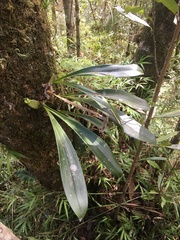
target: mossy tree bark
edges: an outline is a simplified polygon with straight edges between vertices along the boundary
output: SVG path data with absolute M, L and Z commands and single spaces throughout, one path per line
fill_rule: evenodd
M 42 83 L 47 83 L 50 79 L 55 69 L 53 53 L 50 38 L 50 33 L 46 15 L 43 9 L 41 0 L 1 0 L 0 3 L 0 142 L 4 144 L 13 150 L 19 152 L 27 157 L 19 159 L 33 175 L 37 177 L 41 184 L 50 189 L 60 189 L 60 178 L 55 140 L 49 120 L 43 109 L 35 110 L 28 107 L 24 102 L 24 98 L 43 100 L 43 90 Z

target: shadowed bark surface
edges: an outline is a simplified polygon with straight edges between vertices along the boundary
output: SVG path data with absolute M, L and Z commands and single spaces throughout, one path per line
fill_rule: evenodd
M 59 189 L 60 185 L 59 179 L 60 179 L 57 155 L 54 136 L 52 130 L 49 120 L 43 109 L 33 110 L 24 103 L 24 98 L 36 99 L 40 100 L 44 99 L 42 83 L 47 83 L 50 79 L 53 72 L 55 70 L 53 53 L 50 41 L 50 33 L 46 15 L 41 5 L 41 0 L 1 0 L 0 3 L 0 142 L 15 151 L 19 152 L 28 158 L 20 159 L 32 174 L 37 177 L 41 184 L 48 188 L 55 189 Z
M 148 57 L 145 62 L 149 62 L 152 64 L 144 65 L 145 69 L 145 76 L 153 77 L 152 78 L 156 83 L 158 75 L 160 72 L 163 66 L 164 61 L 167 54 L 168 48 L 172 38 L 175 29 L 175 25 L 173 22 L 175 15 L 167 8 L 162 4 L 160 3 L 155 3 L 155 7 L 152 10 L 151 16 L 154 20 L 154 25 L 152 22 L 148 23 L 152 26 L 153 30 L 147 27 L 142 28 L 142 30 L 136 35 L 134 39 L 137 44 L 138 44 L 138 48 L 134 56 L 135 62 L 138 62 L 140 58 L 144 56 L 148 56 Z M 158 71 L 156 71 L 156 68 L 155 63 L 157 59 L 157 67 Z M 153 37 L 154 34 L 154 39 Z

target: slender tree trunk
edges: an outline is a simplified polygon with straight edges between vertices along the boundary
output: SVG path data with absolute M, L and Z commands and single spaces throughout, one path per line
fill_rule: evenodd
M 135 63 L 139 61 L 141 57 L 147 56 L 146 62 L 150 62 L 150 64 L 146 65 L 144 65 L 145 69 L 145 76 L 147 76 L 151 77 L 154 81 L 154 82 L 153 86 L 155 86 L 156 81 L 163 66 L 164 60 L 167 54 L 168 48 L 175 28 L 175 24 L 173 22 L 174 18 L 174 14 L 162 4 L 160 3 L 155 2 L 152 10 L 151 14 L 150 14 L 153 20 L 153 23 L 149 23 L 153 26 L 152 27 L 153 30 L 147 27 L 142 28 L 142 30 L 136 35 L 134 39 L 137 44 L 138 44 L 138 48 L 135 54 L 134 59 L 135 57 Z
M 56 9 L 56 3 L 54 2 L 53 1 L 51 9 L 52 13 L 52 22 L 54 23 L 52 23 L 54 31 L 54 35 L 56 36 L 58 28 L 57 26 L 57 22 Z
M 179 132 L 171 139 L 171 143 L 174 144 L 178 144 L 180 141 L 180 117 L 175 128 L 175 131 Z
M 71 55 L 75 53 L 75 49 L 74 36 L 74 15 L 73 4 L 73 0 L 63 0 L 64 11 L 65 15 L 66 27 L 67 43 L 68 54 L 69 53 Z
M 153 88 L 155 86 L 160 72 L 163 66 L 164 61 L 168 51 L 169 45 L 173 35 L 176 26 L 173 22 L 175 15 L 167 8 L 163 4 L 155 2 L 153 8 L 151 12 L 152 18 L 154 19 L 154 23 L 152 25 L 153 30 L 151 32 L 150 28 L 144 27 L 140 33 L 136 35 L 135 41 L 138 43 L 138 48 L 135 54 L 135 61 L 138 62 L 140 58 L 144 56 L 148 56 L 146 62 L 148 61 L 152 64 L 144 65 L 145 69 L 145 75 L 150 77 L 155 81 L 151 84 Z M 180 139 L 180 132 L 170 141 L 174 144 L 177 144 Z M 178 121 L 175 131 L 180 131 L 180 121 Z M 176 50 L 178 52 L 178 46 Z
M 75 0 L 75 6 L 76 22 L 76 51 L 77 57 L 80 57 L 80 23 L 79 8 L 79 1 L 77 0 Z
M 24 98 L 36 99 L 41 100 L 45 99 L 42 83 L 47 83 L 50 79 L 55 69 L 53 53 L 50 40 L 50 33 L 46 15 L 41 5 L 42 0 L 1 0 L 0 3 L 0 89 L 0 142 L 4 144 L 13 150 L 21 153 L 27 157 L 19 159 L 28 169 L 33 175 L 37 177 L 41 184 L 50 189 L 58 189 L 60 186 L 60 179 L 56 147 L 53 132 L 48 118 L 43 109 L 35 110 L 27 106 L 24 102 Z

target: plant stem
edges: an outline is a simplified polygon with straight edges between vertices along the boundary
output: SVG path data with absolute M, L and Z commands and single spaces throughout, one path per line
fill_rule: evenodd
M 168 52 L 164 61 L 164 64 L 159 77 L 157 81 L 157 83 L 156 87 L 152 101 L 152 107 L 151 107 L 149 112 L 145 123 L 145 127 L 148 128 L 153 115 L 154 109 L 156 102 L 157 102 L 161 87 L 162 87 L 163 81 L 171 59 L 172 57 L 173 51 L 175 47 L 179 37 L 180 31 L 180 21 L 178 18 L 178 22 L 175 29 L 171 42 L 169 47 Z M 120 208 L 120 204 L 124 201 L 125 197 L 125 195 L 130 185 L 137 166 L 138 161 L 142 150 L 143 144 L 143 142 L 140 142 L 135 155 L 131 168 L 125 184 L 122 191 L 123 193 L 119 199 L 119 205 L 116 210 L 115 213 L 114 218 L 117 219 L 117 216 Z
M 107 117 L 103 116 L 99 113 L 89 109 L 81 105 L 75 103 L 65 98 L 60 96 L 61 95 L 58 95 L 53 92 L 49 90 L 47 90 L 47 93 L 52 95 L 67 103 L 68 104 L 69 104 L 77 108 L 90 114 L 100 119 L 105 120 L 106 118 Z

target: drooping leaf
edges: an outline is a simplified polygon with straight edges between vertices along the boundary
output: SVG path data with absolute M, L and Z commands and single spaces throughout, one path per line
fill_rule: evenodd
M 61 83 L 71 87 L 75 88 L 84 93 L 88 96 L 92 98 L 101 108 L 105 108 L 110 107 L 108 102 L 107 101 L 102 95 L 95 91 L 82 85 L 70 82 L 66 83 Z
M 170 146 L 166 146 L 169 148 L 176 150 L 180 150 L 180 144 L 173 144 Z
M 117 118 L 116 120 L 114 116 L 112 107 L 103 96 L 96 91 L 90 89 L 81 85 L 69 82 L 67 83 L 61 83 L 72 87 L 73 87 L 84 93 L 93 99 L 95 101 L 83 100 L 87 102 L 89 101 L 90 105 L 94 106 L 96 108 L 101 111 L 106 115 L 118 125 L 120 125 L 120 121 L 121 123 L 122 128 L 123 127 L 125 133 L 132 137 L 137 139 L 143 141 L 151 143 L 156 144 L 156 140 L 154 135 L 147 129 L 139 123 L 130 117 L 123 113 L 118 110 L 117 111 Z M 119 123 L 118 121 L 119 117 L 120 119 Z
M 47 107 L 45 107 L 51 121 L 55 135 L 58 152 L 60 168 L 61 176 L 64 189 L 67 198 L 69 202 L 71 207 L 76 215 L 81 220 L 83 219 L 86 213 L 88 205 L 88 197 L 87 192 L 86 185 L 81 167 L 80 163 L 75 150 L 66 134 L 58 122 Z
M 55 80 L 54 83 L 62 82 L 60 80 L 64 78 L 75 76 L 104 76 L 108 75 L 116 77 L 131 77 L 136 76 L 143 75 L 143 71 L 137 64 L 123 65 L 108 65 L 109 64 L 105 65 L 93 66 L 76 71 L 64 76 L 59 79 Z
M 121 120 L 121 123 L 125 133 L 132 137 L 137 139 L 141 141 L 142 141 L 157 145 L 156 144 L 156 139 L 154 135 L 150 131 L 135 120 L 130 116 L 129 116 L 118 110 L 119 116 Z
M 162 115 L 155 116 L 157 117 L 161 117 L 165 118 L 176 117 L 180 116 L 180 109 L 176 109 L 176 110 L 161 114 Z
M 104 125 L 103 121 L 102 121 L 95 117 L 83 114 L 71 112 L 67 113 L 72 116 L 73 116 L 77 117 L 82 118 L 88 122 L 91 123 L 96 126 L 100 129 L 101 129 L 105 126 Z
M 132 117 L 125 114 L 114 107 L 112 105 L 112 111 L 115 118 L 119 125 L 119 122 L 122 127 L 123 127 L 124 132 L 131 137 L 132 137 L 141 141 L 147 142 L 152 144 L 156 144 L 156 139 L 155 137 L 150 131 L 135 120 Z
M 120 166 L 116 160 L 111 150 L 105 141 L 98 136 L 96 134 L 85 127 L 80 123 L 74 119 L 70 117 L 68 117 L 52 109 L 48 108 L 48 111 L 50 111 L 58 117 L 62 119 L 68 125 L 73 129 L 76 133 L 84 142 L 90 149 L 94 154 L 110 172 L 115 176 L 120 177 L 122 174 L 122 170 Z M 44 107 L 47 108 L 47 107 L 48 106 Z
M 112 106 L 106 104 L 105 103 L 103 108 L 94 101 L 90 99 L 82 99 L 82 101 L 96 108 L 101 111 L 107 116 L 118 126 L 122 126 L 123 129 L 125 133 L 131 137 L 132 137 L 141 141 L 142 141 L 157 145 L 156 144 L 156 139 L 154 135 L 150 131 L 135 120 L 132 117 L 125 114 L 117 109 L 116 108 L 116 112 L 113 113 L 113 111 Z M 116 115 L 116 119 L 115 117 L 114 115 Z M 103 104 L 102 101 L 101 104 Z M 118 120 L 119 118 L 119 122 Z
M 146 26 L 150 27 L 150 26 L 147 22 L 140 18 L 130 12 L 129 12 L 126 14 L 125 10 L 119 6 L 115 7 L 117 10 L 118 11 L 123 15 L 131 20 L 135 22 L 137 22 Z
M 171 11 L 175 14 L 178 12 L 178 5 L 175 0 L 155 0 L 160 3 L 161 3 L 165 6 Z
M 103 96 L 107 98 L 115 100 L 128 105 L 129 106 L 137 110 L 142 111 L 149 111 L 149 106 L 146 100 L 140 98 L 125 91 L 121 89 L 122 90 L 110 89 L 104 89 L 102 90 L 97 90 L 97 92 L 101 94 Z
M 76 113 L 70 112 L 68 112 L 68 116 L 69 115 L 75 116 L 81 118 L 85 120 L 89 123 L 93 124 L 94 126 L 98 127 L 100 132 L 105 132 L 113 142 L 117 144 L 117 142 L 113 137 L 111 131 L 108 126 L 108 121 L 109 121 L 108 117 L 105 117 L 105 115 L 103 120 L 100 120 L 95 117 L 83 114 Z

